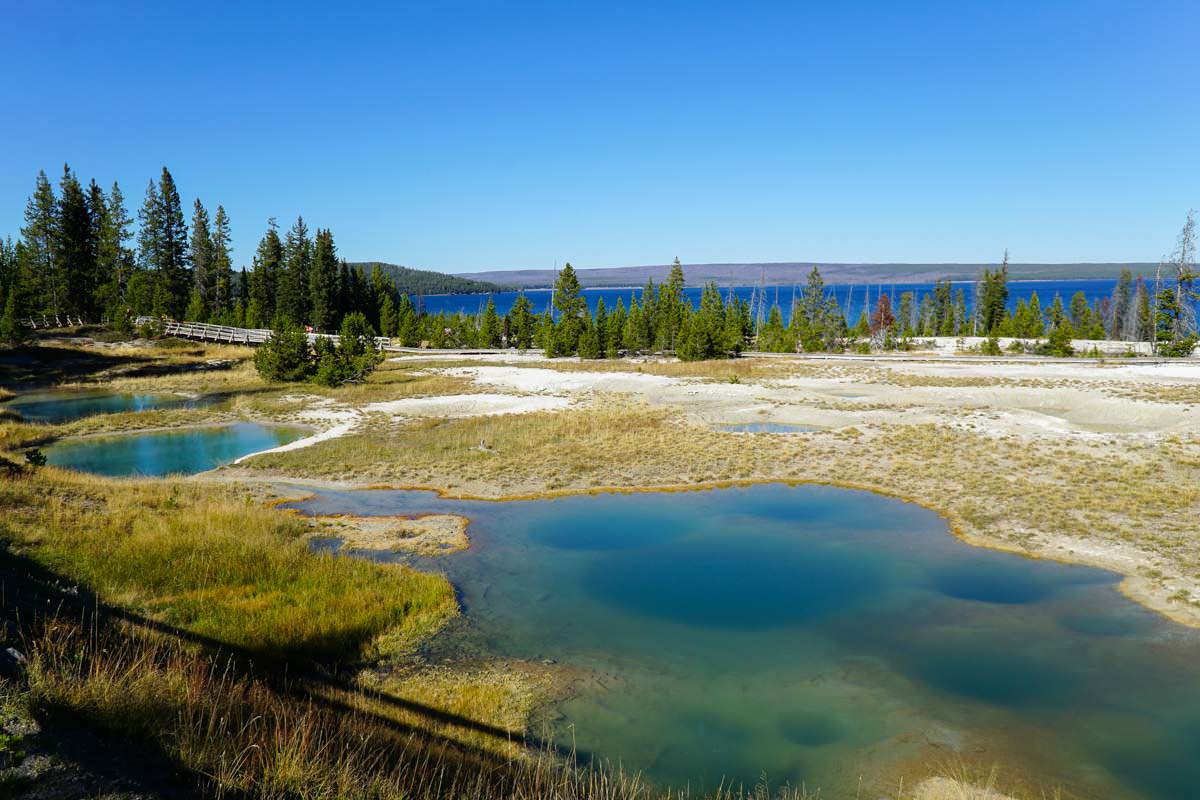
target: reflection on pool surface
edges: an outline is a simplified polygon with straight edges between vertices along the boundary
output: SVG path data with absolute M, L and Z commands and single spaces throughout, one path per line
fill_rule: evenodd
M 59 423 L 97 414 L 137 411 L 162 408 L 191 407 L 202 401 L 172 395 L 75 391 L 46 391 L 21 394 L 0 406 L 18 412 L 26 421 L 42 423 Z
M 371 514 L 460 513 L 472 518 L 470 550 L 423 563 L 447 572 L 459 590 L 469 625 L 462 644 L 504 657 L 555 660 L 594 672 L 596 682 L 543 714 L 561 742 L 669 783 L 713 788 L 724 777 L 754 785 L 764 770 L 775 786 L 784 781 L 822 787 L 821 797 L 858 797 L 860 774 L 868 785 L 920 762 L 935 771 L 964 760 L 981 768 L 1026 769 L 1035 786 L 1063 786 L 1089 797 L 1193 798 L 1200 776 L 1200 633 L 1172 624 L 1123 598 L 1111 573 L 970 547 L 949 535 L 942 519 L 924 508 L 868 493 L 822 487 L 769 486 L 681 493 L 613 494 L 498 503 L 440 500 L 429 492 L 326 492 L 294 505 L 308 512 Z M 404 558 L 393 553 L 373 553 L 380 561 Z
M 304 436 L 306 431 L 296 427 L 250 423 L 237 423 L 209 427 L 69 439 L 58 442 L 46 449 L 48 463 L 62 467 L 109 476 L 162 476 L 172 474 L 193 474 L 227 464 L 242 456 L 288 443 Z

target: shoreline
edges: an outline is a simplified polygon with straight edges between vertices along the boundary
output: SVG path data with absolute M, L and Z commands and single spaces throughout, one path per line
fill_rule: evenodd
M 763 479 L 685 485 L 598 487 L 575 490 L 549 490 L 541 492 L 491 496 L 455 492 L 444 487 L 382 484 L 358 485 L 348 491 L 410 491 L 431 492 L 440 500 L 465 500 L 483 503 L 501 503 L 546 500 L 577 496 L 698 492 L 757 486 L 815 486 L 854 491 L 864 491 L 917 506 L 935 513 L 946 524 L 946 532 L 965 545 L 990 549 L 1035 560 L 1046 560 L 1104 570 L 1115 579 L 1109 586 L 1127 599 L 1190 628 L 1200 628 L 1195 620 L 1175 619 L 1129 590 L 1130 576 L 1112 568 L 1065 558 L 1043 556 L 975 537 L 966 532 L 953 514 L 902 494 L 865 485 L 846 482 L 804 481 Z M 942 798 L 945 792 L 979 788 L 966 774 L 950 777 L 940 772 L 940 749 L 927 742 L 920 753 L 880 762 L 881 773 L 889 776 L 888 780 L 915 778 L 914 786 L 919 787 L 914 798 Z M 974 741 L 974 745 L 958 755 L 961 764 L 975 763 L 976 752 L 986 752 L 989 760 L 1006 751 L 1012 742 L 980 738 Z M 1027 764 L 1013 760 L 999 762 L 1007 765 L 1006 786 L 1033 786 L 1037 781 Z M 568 695 L 550 694 L 538 697 L 532 707 L 534 713 L 552 708 L 578 690 L 559 685 Z M 334 515 L 309 515 L 298 508 L 280 509 L 315 520 L 343 517 L 358 518 L 356 514 Z M 381 515 L 378 519 L 420 519 L 439 514 L 432 506 L 415 516 Z M 441 639 L 444 647 L 454 648 L 459 646 L 444 628 L 432 634 L 431 641 Z M 267 503 L 275 507 L 316 497 L 315 491 L 299 497 L 278 498 Z M 1016 795 L 991 788 L 987 796 L 1002 800 L 1012 800 Z M 453 514 L 473 523 L 477 517 L 468 511 L 459 511 Z M 319 491 L 324 483 L 305 479 L 307 487 Z M 499 659 L 498 653 L 470 653 L 475 657 Z M 980 760 L 978 770 L 989 769 Z M 994 772 L 997 762 L 992 761 L 990 767 Z M 460 588 L 452 581 L 457 596 Z M 284 481 L 281 488 L 295 483 Z M 415 568 L 430 569 L 430 564 Z
M 1016 555 L 1024 558 L 1101 569 L 1121 578 L 1113 587 L 1131 601 L 1177 624 L 1200 630 L 1200 613 L 1180 613 L 1180 609 L 1159 604 L 1154 595 L 1134 585 L 1141 578 L 1100 559 L 1073 558 L 1068 556 L 1034 552 L 969 533 L 956 514 L 902 493 L 870 485 L 850 482 L 776 479 L 756 479 L 721 481 L 692 484 L 669 484 L 654 486 L 604 486 L 581 489 L 546 490 L 539 492 L 493 496 L 455 492 L 439 486 L 395 484 L 366 484 L 322 481 L 318 479 L 238 476 L 222 475 L 223 480 L 266 484 L 307 486 L 314 490 L 299 497 L 280 497 L 266 502 L 271 507 L 311 499 L 320 491 L 410 491 L 433 492 L 440 499 L 499 503 L 544 500 L 584 495 L 661 493 L 684 493 L 765 485 L 816 486 L 867 492 L 913 504 L 937 514 L 946 524 L 948 534 L 968 545 Z M 217 478 L 214 470 L 193 477 Z M 304 514 L 296 509 L 280 509 L 287 512 Z

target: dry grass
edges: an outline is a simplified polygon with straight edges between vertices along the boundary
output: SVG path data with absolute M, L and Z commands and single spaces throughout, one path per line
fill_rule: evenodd
M 396 679 L 373 684 L 363 691 L 291 682 L 280 683 L 242 674 L 190 647 L 156 636 L 124 630 L 89 636 L 74 625 L 53 622 L 32 644 L 23 702 L 37 714 L 71 715 L 122 737 L 145 742 L 200 778 L 211 797 L 239 796 L 256 800 L 442 800 L 690 800 L 816 800 L 821 794 L 790 786 L 727 787 L 707 795 L 655 788 L 630 775 L 594 767 L 581 767 L 551 751 L 520 748 L 521 735 L 505 737 L 506 713 L 518 713 L 528 701 L 520 688 L 506 688 L 503 674 L 483 672 L 467 680 L 429 676 L 419 685 Z M 1012 800 L 996 787 L 995 772 L 981 778 L 955 769 L 945 775 L 882 795 L 897 800 Z M 497 716 L 480 715 L 479 698 L 504 693 L 512 710 Z
M 419 725 L 438 736 L 477 748 L 512 757 L 526 756 L 527 723 L 534 707 L 559 680 L 550 668 L 538 669 L 532 664 L 500 662 L 449 667 L 423 667 L 380 672 L 365 670 L 358 677 L 358 683 L 362 688 L 424 707 L 434 708 L 453 716 L 485 723 L 492 731 L 486 731 L 428 718 L 380 703 L 371 704 L 374 710 L 411 725 Z
M 818 800 L 820 793 L 786 785 L 772 788 L 765 778 L 755 787 L 725 787 L 706 795 L 649 786 L 632 774 L 573 763 L 571 754 L 523 747 L 520 729 L 509 727 L 523 717 L 531 698 L 525 685 L 514 684 L 507 673 L 493 669 L 469 674 L 427 672 L 416 679 L 394 675 L 353 688 L 295 680 L 264 680 L 163 636 L 120 626 L 98 634 L 61 621 L 49 623 L 29 645 L 30 661 L 20 702 L 38 715 L 68 715 L 127 739 L 142 741 L 197 776 L 211 797 L 237 796 L 257 800 L 443 800 L 690 800 Z M 894 800 L 1011 800 L 1015 795 L 999 790 L 996 770 L 979 776 L 959 767 L 915 785 L 872 794 Z
M 550 359 L 532 363 L 522 362 L 513 365 L 553 369 L 566 372 L 630 372 L 677 378 L 694 378 L 725 381 L 735 378 L 741 380 L 785 377 L 806 374 L 820 368 L 793 360 L 773 358 L 746 358 L 685 362 L 668 359 L 649 358 L 644 360 L 630 359 L 610 360 L 566 361 Z
M 33 643 L 28 674 L 28 703 L 40 713 L 70 714 L 122 736 L 148 742 L 203 780 L 213 797 L 236 796 L 266 800 L 361 800 L 460 798 L 470 800 L 680 800 L 689 795 L 653 790 L 634 777 L 592 768 L 579 768 L 549 752 L 520 750 L 505 755 L 463 744 L 441 732 L 450 728 L 503 741 L 502 733 L 484 734 L 476 728 L 492 725 L 469 704 L 480 693 L 470 684 L 463 691 L 432 681 L 416 691 L 417 702 L 452 715 L 464 710 L 468 716 L 412 726 L 413 712 L 397 709 L 412 698 L 386 694 L 388 687 L 374 693 L 270 682 L 238 674 L 192 649 L 155 637 L 110 634 L 93 637 L 62 623 L 53 625 Z M 718 800 L 741 798 L 803 800 L 808 793 L 788 788 L 769 792 L 765 786 L 746 792 L 721 791 L 708 797 Z M 494 679 L 482 676 L 477 685 L 491 686 Z
M 124 374 L 120 372 L 104 377 L 103 386 L 114 391 L 141 393 L 183 393 L 196 395 L 244 391 L 264 386 L 251 360 L 253 353 L 249 349 L 210 345 L 191 353 L 164 357 L 156 365 L 162 369 L 162 374 Z
M 392 650 L 426 638 L 458 610 L 452 589 L 444 577 L 308 552 L 308 525 L 288 513 L 261 506 L 247 494 L 207 485 L 110 480 L 47 468 L 31 478 L 0 483 L 0 534 L 24 554 L 57 573 L 91 588 L 104 600 L 136 610 L 180 628 L 234 646 L 281 658 L 352 659 L 385 634 Z
M 437 556 L 465 550 L 470 545 L 467 534 L 468 520 L 462 516 L 438 514 L 414 518 L 377 516 L 370 517 L 344 516 L 306 518 L 319 525 L 320 535 L 340 538 L 342 548 L 357 549 L 403 551 L 426 556 Z

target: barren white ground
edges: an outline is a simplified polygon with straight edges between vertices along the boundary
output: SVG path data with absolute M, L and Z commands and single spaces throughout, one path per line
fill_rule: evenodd
M 280 452 L 304 447 L 352 432 L 368 414 L 386 414 L 394 418 L 451 418 L 557 410 L 617 395 L 680 409 L 697 425 L 772 423 L 827 429 L 877 424 L 935 424 L 969 428 L 981 434 L 1038 438 L 1154 439 L 1173 434 L 1200 434 L 1200 410 L 1185 401 L 1130 396 L 1180 388 L 1200 388 L 1200 360 L 1161 364 L 1029 362 L 893 361 L 885 358 L 823 363 L 818 374 L 730 383 L 698 378 L 678 378 L 637 372 L 638 364 L 629 361 L 629 371 L 589 370 L 580 363 L 567 370 L 557 369 L 539 355 L 463 356 L 472 366 L 438 366 L 429 370 L 473 380 L 480 393 L 408 398 L 353 407 L 318 398 L 303 398 L 308 404 L 295 419 L 322 429 L 316 434 L 264 452 Z M 433 359 L 418 355 L 393 360 L 418 363 Z M 439 354 L 436 360 L 442 364 L 453 359 Z M 919 385 L 924 377 L 934 385 Z

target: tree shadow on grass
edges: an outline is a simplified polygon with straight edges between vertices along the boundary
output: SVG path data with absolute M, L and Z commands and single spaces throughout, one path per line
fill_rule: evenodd
M 153 361 L 150 357 L 111 354 L 50 345 L 44 346 L 33 345 L 0 350 L 0 385 L 9 388 L 27 389 L 49 386 L 66 382 L 88 380 L 113 369 L 131 367 Z
M 200 646 L 229 678 L 249 678 L 269 686 L 277 694 L 332 713 L 364 719 L 390 733 L 398 758 L 407 753 L 415 736 L 427 751 L 439 753 L 440 769 L 487 782 L 493 790 L 503 794 L 514 787 L 518 777 L 512 757 L 432 731 L 430 727 L 443 727 L 457 733 L 468 732 L 499 744 L 516 742 L 545 755 L 587 762 L 590 756 L 558 747 L 550 741 L 526 736 L 482 721 L 386 693 L 356 686 L 339 673 L 338 665 L 267 653 L 234 646 L 105 603 L 83 587 L 22 555 L 13 553 L 0 541 L 0 610 L 5 626 L 31 640 L 48 621 L 56 620 L 79 626 L 90 637 L 123 634 L 123 624 Z M 209 778 L 186 770 L 153 741 L 115 739 L 65 709 L 51 709 L 44 720 L 45 730 L 59 741 L 59 751 L 100 775 L 119 775 L 132 764 L 143 767 L 148 785 L 183 781 L 198 789 L 212 789 Z M 411 724 L 371 709 L 371 705 L 416 717 L 418 722 Z M 167 791 L 163 796 L 195 796 Z M 81 731 L 74 740 L 65 731 Z

